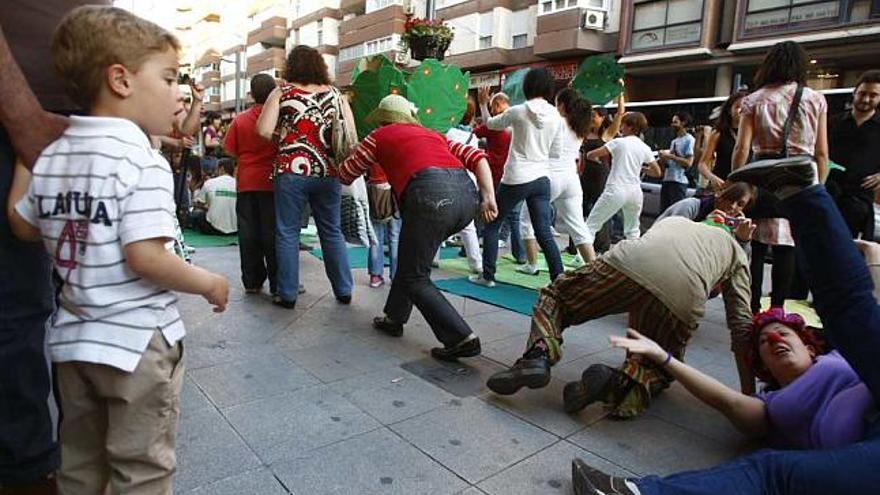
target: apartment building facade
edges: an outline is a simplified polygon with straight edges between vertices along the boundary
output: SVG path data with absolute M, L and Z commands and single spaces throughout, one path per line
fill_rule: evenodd
M 791 40 L 801 43 L 811 57 L 810 86 L 819 89 L 851 87 L 862 70 L 876 68 L 880 42 L 880 0 L 627 0 L 623 5 L 618 46 L 619 62 L 626 67 L 628 97 L 637 101 L 726 95 L 738 87 L 750 84 L 756 69 L 768 49 L 777 42 Z

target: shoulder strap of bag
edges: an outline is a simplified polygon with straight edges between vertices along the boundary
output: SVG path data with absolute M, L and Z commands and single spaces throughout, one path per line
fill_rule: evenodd
M 782 141 L 782 148 L 781 155 L 784 157 L 788 157 L 788 138 L 790 134 L 791 126 L 794 119 L 798 112 L 800 103 L 804 89 L 803 85 L 798 84 L 796 91 L 793 97 L 792 103 L 785 123 L 783 128 Z

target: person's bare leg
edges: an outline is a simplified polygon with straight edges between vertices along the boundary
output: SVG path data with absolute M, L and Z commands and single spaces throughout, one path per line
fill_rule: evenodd
M 587 263 L 597 258 L 597 256 L 594 249 L 592 245 L 588 243 L 584 243 L 576 246 L 578 252 L 585 263 Z
M 530 239 L 524 239 L 523 241 L 526 253 L 527 261 L 529 265 L 535 266 L 537 262 L 538 249 L 539 249 L 537 242 L 534 238 Z

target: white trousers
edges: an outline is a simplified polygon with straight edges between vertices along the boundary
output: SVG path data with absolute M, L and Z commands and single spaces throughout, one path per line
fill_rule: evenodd
M 556 211 L 556 223 L 561 226 L 562 230 L 571 236 L 574 245 L 580 245 L 587 242 L 592 243 L 592 238 L 583 217 L 583 193 L 579 177 L 575 171 L 559 173 L 554 172 L 549 175 L 551 190 L 550 201 Z M 536 239 L 527 205 L 524 204 L 521 212 L 520 223 L 520 228 L 523 239 Z
M 594 241 L 596 234 L 608 220 L 612 218 L 621 209 L 623 213 L 624 235 L 626 239 L 637 239 L 640 235 L 640 216 L 643 205 L 643 194 L 640 185 L 629 185 L 607 184 L 604 190 L 591 210 L 586 222 L 589 236 L 587 240 L 591 245 Z

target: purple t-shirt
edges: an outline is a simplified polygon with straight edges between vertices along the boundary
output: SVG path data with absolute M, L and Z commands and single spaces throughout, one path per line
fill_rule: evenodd
M 839 447 L 861 440 L 864 435 L 867 414 L 874 408 L 874 398 L 855 372 L 836 350 L 826 355 L 818 357 L 815 363 L 802 375 L 783 389 L 757 394 L 758 398 L 765 402 L 770 425 L 769 439 L 774 446 L 782 448 L 814 449 Z

